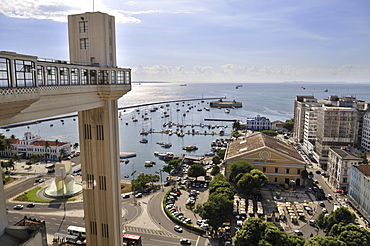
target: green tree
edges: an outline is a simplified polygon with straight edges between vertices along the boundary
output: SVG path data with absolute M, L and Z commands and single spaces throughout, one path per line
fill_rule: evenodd
M 14 170 L 15 163 L 13 159 L 11 158 L 7 161 L 7 165 L 8 167 L 13 169 Z
M 330 213 L 326 218 L 325 216 L 325 226 L 327 231 L 330 231 L 332 227 L 333 226 L 342 222 L 345 224 L 354 223 L 356 218 L 355 214 L 351 213 L 347 208 L 343 207 L 340 207 Z
M 73 149 L 75 149 L 76 150 L 79 146 L 79 142 L 78 144 L 77 142 L 73 144 Z
M 15 135 L 13 133 L 10 137 L 10 139 L 16 139 Z
M 215 165 L 216 163 L 216 165 L 221 163 L 221 159 L 220 156 L 216 155 L 214 157 L 213 155 L 212 161 Z
M 171 165 L 166 164 L 168 165 L 163 165 L 162 170 L 162 171 L 168 173 L 170 175 L 172 170 L 174 170 L 174 167 L 175 166 Z
M 214 167 L 213 165 L 211 172 L 209 173 L 213 176 L 215 176 L 215 175 L 220 173 L 220 167 L 216 165 Z
M 5 139 L 5 135 L 2 133 L 0 133 L 0 139 Z
M 59 154 L 58 159 L 60 163 L 65 156 L 67 152 L 66 151 L 64 148 L 62 148 L 59 150 Z
M 225 157 L 226 151 L 226 149 L 221 149 L 217 151 L 217 155 L 222 159 L 226 158 Z
M 301 176 L 304 182 L 304 186 L 306 186 L 306 182 L 308 178 L 309 174 L 307 170 L 306 169 L 302 170 L 301 175 Z
M 58 147 L 58 145 L 60 142 L 57 138 L 54 142 L 57 147 Z
M 362 163 L 364 164 L 368 164 L 367 156 L 366 153 L 362 152 L 363 153 L 359 153 L 357 156 L 357 157 L 362 158 Z
M 297 236 L 289 236 L 284 232 L 280 231 L 273 223 L 266 222 L 258 218 L 251 217 L 244 223 L 242 229 L 236 233 L 236 238 L 235 243 L 239 246 L 255 245 L 284 246 L 289 245 L 293 245 L 304 246 L 304 238 Z
M 188 176 L 191 177 L 195 177 L 196 179 L 196 181 L 199 176 L 204 176 L 206 175 L 206 171 L 201 164 L 193 164 L 193 166 L 192 164 L 188 170 Z
M 50 143 L 47 141 L 45 141 L 44 146 L 46 152 L 49 147 L 50 149 Z
M 286 122 L 282 124 L 282 127 L 288 130 L 288 131 L 292 131 L 294 124 L 293 122 Z
M 182 159 L 173 159 L 169 161 L 168 164 L 173 166 L 175 170 L 179 168 L 180 164 L 182 161 Z
M 271 130 L 263 130 L 260 132 L 269 136 L 275 136 L 279 134 L 275 131 Z
M 341 241 L 334 237 L 329 236 L 325 237 L 319 235 L 311 238 L 303 245 L 306 246 L 347 246 L 347 244 Z
M 245 128 L 241 123 L 240 121 L 234 121 L 234 123 L 232 125 L 233 130 L 235 130 L 236 131 L 245 129 Z
M 248 173 L 255 168 L 254 167 L 254 166 L 248 162 L 246 161 L 237 161 L 233 163 L 232 163 L 230 167 L 230 180 L 235 181 L 235 178 L 238 174 L 243 173 Z
M 239 190 L 249 194 L 251 193 L 253 189 L 258 189 L 267 184 L 268 183 L 268 179 L 266 175 L 261 171 L 257 169 L 252 169 L 249 173 L 245 173 L 239 180 L 237 183 L 237 186 Z
M 137 175 L 139 176 L 135 179 L 134 179 L 131 181 L 132 185 L 132 189 L 135 190 L 139 190 L 144 189 L 146 188 L 148 183 L 158 182 L 160 178 L 159 175 L 145 174 L 141 174 L 143 175 Z
M 208 201 L 202 204 L 198 204 L 195 211 L 197 213 L 204 219 L 208 219 L 208 222 L 214 232 L 221 226 L 223 222 L 231 216 L 232 216 L 233 208 L 233 201 L 229 199 L 228 199 L 222 194 L 212 194 L 214 195 L 210 195 Z
M 7 153 L 7 156 L 10 156 L 11 154 L 10 150 L 12 145 L 12 143 L 10 139 L 5 139 L 5 141 L 4 146 Z

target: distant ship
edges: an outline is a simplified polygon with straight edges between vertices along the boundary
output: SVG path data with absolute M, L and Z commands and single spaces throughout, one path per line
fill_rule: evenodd
M 180 84 L 180 86 L 187 86 L 187 84 Z
M 328 89 L 325 89 L 324 92 L 328 92 Z

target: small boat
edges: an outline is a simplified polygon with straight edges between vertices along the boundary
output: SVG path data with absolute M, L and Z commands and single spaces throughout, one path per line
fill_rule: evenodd
M 324 92 L 328 92 L 328 89 L 325 89 Z
M 145 138 L 143 138 L 138 142 L 143 143 L 148 143 L 148 140 Z
M 210 108 L 205 107 L 204 109 L 207 111 L 210 111 Z
M 180 84 L 180 86 L 187 86 L 187 84 Z
M 129 175 L 124 175 L 124 178 L 129 178 Z
M 151 167 L 157 163 L 153 161 L 145 161 L 145 165 L 144 163 L 145 167 Z
M 125 158 L 127 159 L 123 159 L 123 161 L 125 164 L 129 163 L 129 159 Z
M 140 135 L 148 135 L 148 132 L 143 129 L 140 131 Z
M 199 148 L 195 145 L 188 145 L 190 146 L 185 146 L 181 149 L 188 151 L 198 150 L 197 149 Z
M 228 109 L 223 110 L 226 112 L 224 113 L 230 113 L 230 110 Z
M 53 124 L 50 124 L 50 127 L 53 127 Z
M 160 146 L 164 148 L 168 148 L 172 147 L 172 144 L 171 143 L 164 143 Z

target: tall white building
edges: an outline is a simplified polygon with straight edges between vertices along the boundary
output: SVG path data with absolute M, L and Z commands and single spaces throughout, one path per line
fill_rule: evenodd
M 349 200 L 365 219 L 365 221 L 369 226 L 370 216 L 370 165 L 365 165 L 351 166 L 350 171 L 350 180 L 348 192 L 347 196 Z
M 361 147 L 368 153 L 370 153 L 370 114 L 368 111 L 363 117 L 362 132 Z

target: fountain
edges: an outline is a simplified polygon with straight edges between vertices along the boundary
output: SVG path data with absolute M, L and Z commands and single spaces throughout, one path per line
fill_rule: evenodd
M 46 196 L 55 198 L 70 197 L 78 194 L 82 192 L 82 185 L 77 183 L 75 183 L 74 177 L 72 174 L 72 166 L 70 161 L 62 161 L 62 163 L 59 163 L 55 164 L 55 177 L 51 184 L 48 188 L 45 189 L 45 192 Z

